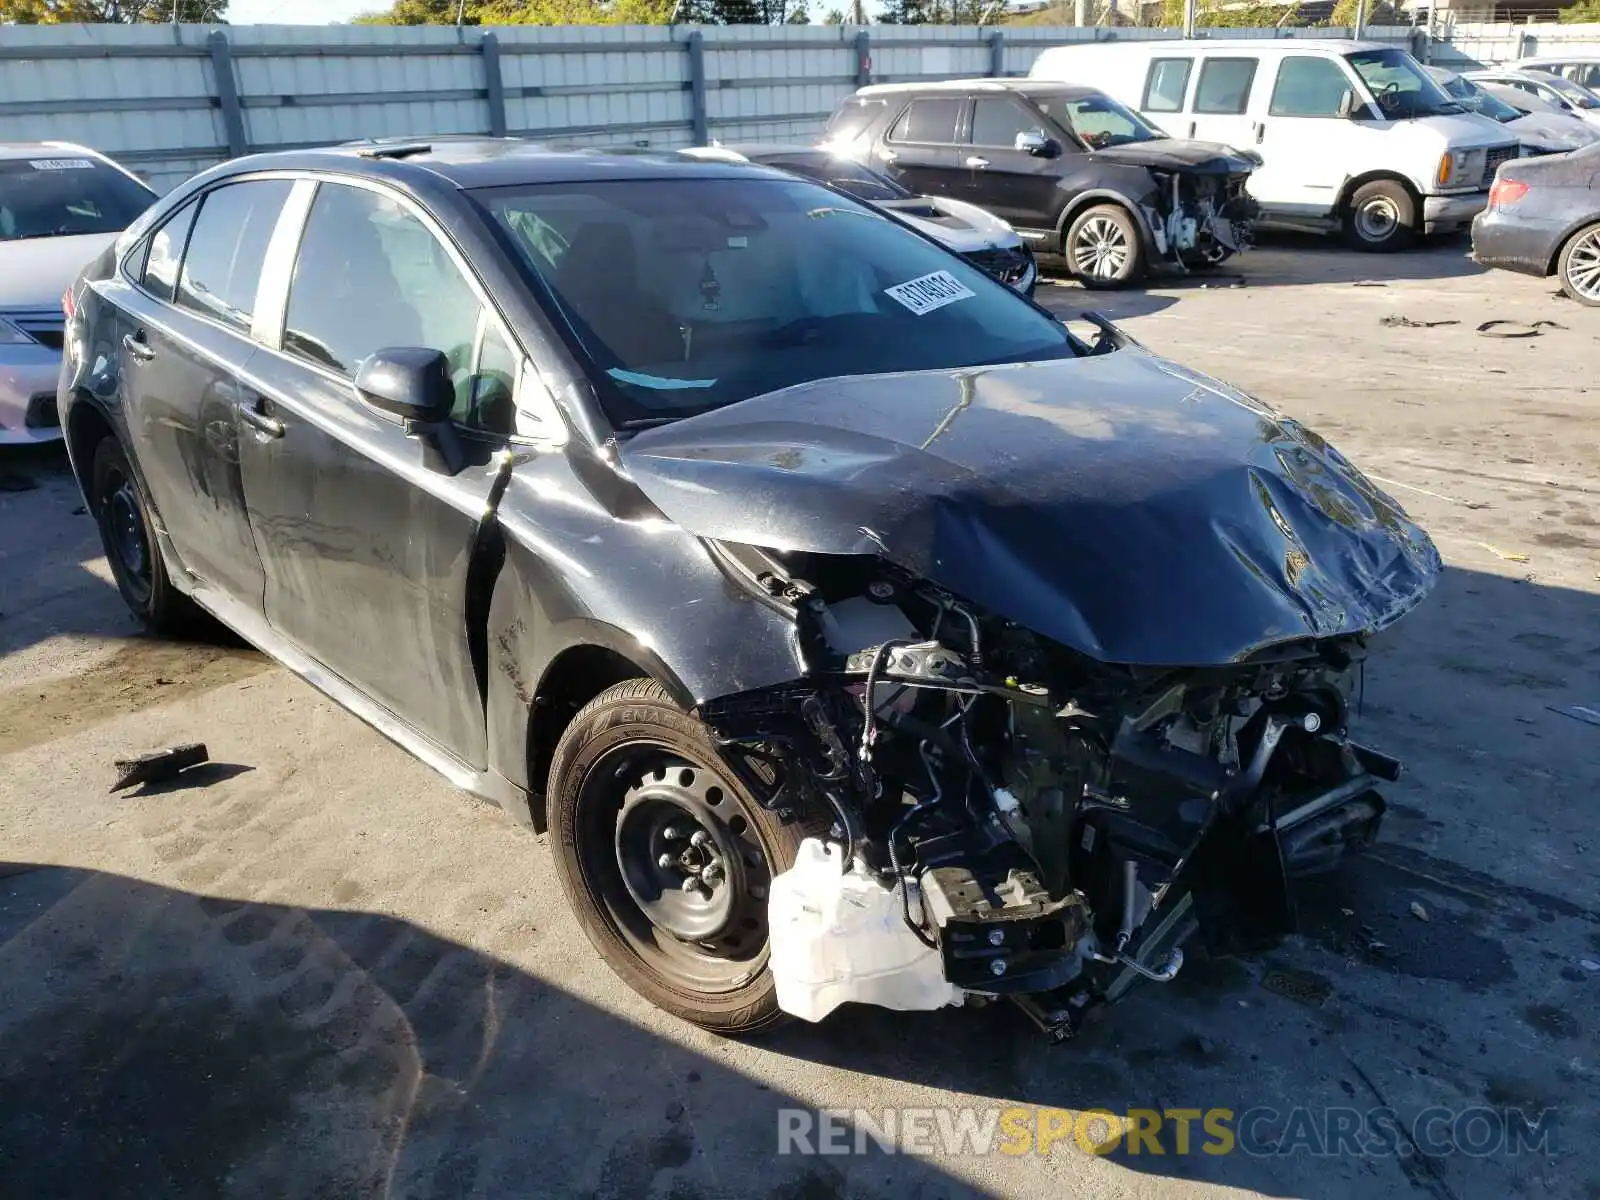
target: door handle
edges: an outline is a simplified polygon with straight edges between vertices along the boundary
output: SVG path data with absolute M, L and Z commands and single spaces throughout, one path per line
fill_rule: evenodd
M 1254 126 L 1255 140 L 1257 144 L 1261 144 L 1264 138 L 1265 125 L 1264 122 L 1256 122 Z
M 1191 121 L 1188 127 L 1188 136 L 1191 140 L 1195 137 L 1197 122 Z
M 896 162 L 898 158 L 898 154 L 890 150 L 884 150 L 880 152 L 880 160 L 886 164 L 892 164 Z
M 263 401 L 258 399 L 249 403 L 241 403 L 237 409 L 239 417 L 259 434 L 270 439 L 282 438 L 285 434 L 287 426 L 259 408 Z
M 976 170 L 986 168 L 990 165 L 988 160 L 984 158 L 976 156 L 970 156 L 965 160 L 965 164 L 968 168 Z
M 135 334 L 128 334 L 123 337 L 122 342 L 124 349 L 135 359 L 141 362 L 147 362 L 153 360 L 156 355 L 154 349 L 149 346 L 142 331 Z

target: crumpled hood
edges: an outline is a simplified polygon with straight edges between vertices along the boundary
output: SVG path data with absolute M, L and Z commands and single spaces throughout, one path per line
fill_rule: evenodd
M 1225 664 L 1278 642 L 1379 630 L 1411 608 L 1434 584 L 1441 562 L 1430 540 L 1394 502 L 1312 432 L 1213 380 L 1132 347 L 1108 355 L 1014 366 L 828 379 L 786 389 L 637 434 L 620 448 L 624 468 L 665 516 L 697 535 L 773 548 L 839 554 L 876 553 L 980 606 L 1104 662 L 1173 665 Z
M 877 207 L 890 211 L 925 234 L 959 253 L 965 253 L 992 248 L 1018 246 L 1022 241 L 1009 224 L 976 205 L 941 197 L 923 196 L 905 199 L 875 202 Z
M 1113 146 L 1093 151 L 1096 158 L 1163 170 L 1177 170 L 1205 174 L 1237 174 L 1250 172 L 1256 164 L 1238 151 L 1223 144 L 1174 138 L 1164 139 Z
M 15 241 L 0 241 L 0 309 L 15 308 L 21 309 L 58 308 L 63 294 L 83 269 L 117 238 L 117 233 L 38 238 Z
M 1600 129 L 1560 114 L 1531 113 L 1523 115 L 1505 124 L 1504 128 L 1512 133 L 1523 142 L 1540 148 L 1564 151 L 1578 149 L 1600 140 Z

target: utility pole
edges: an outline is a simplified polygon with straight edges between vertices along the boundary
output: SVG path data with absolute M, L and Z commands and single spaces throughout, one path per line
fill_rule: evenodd
M 456 26 L 459 28 L 464 25 L 465 5 L 467 0 L 458 0 L 458 4 L 456 20 Z
M 1364 38 L 1366 30 L 1367 0 L 1357 0 L 1353 37 L 1358 40 Z
M 1197 0 L 1184 0 L 1183 25 L 1183 38 L 1192 39 L 1195 35 Z
M 1074 9 L 1074 25 L 1078 27 L 1083 27 L 1088 25 L 1088 0 L 1075 0 Z

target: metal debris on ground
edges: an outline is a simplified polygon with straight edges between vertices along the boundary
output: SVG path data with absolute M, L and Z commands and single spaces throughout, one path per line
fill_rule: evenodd
M 1412 901 L 1409 907 L 1413 916 L 1422 921 L 1427 922 L 1431 920 L 1428 910 L 1419 902 Z
M 1581 959 L 1578 964 L 1583 970 L 1591 973 L 1600 972 L 1600 962 L 1588 959 Z
M 1380 318 L 1380 325 L 1388 327 L 1420 328 L 1459 325 L 1461 321 L 1453 319 L 1448 319 L 1429 321 L 1420 321 L 1398 314 L 1391 314 Z
M 1522 552 L 1507 551 L 1489 543 L 1480 541 L 1478 544 L 1500 558 L 1510 562 L 1525 563 L 1530 561 L 1530 556 Z
M 1387 282 L 1375 280 L 1359 280 L 1352 283 L 1352 287 L 1373 288 L 1384 288 L 1389 286 Z
M 1262 978 L 1261 986 L 1265 989 L 1310 1007 L 1321 1007 L 1332 993 L 1331 984 L 1319 976 L 1309 972 L 1289 969 L 1273 969 Z
M 1600 709 L 1577 705 L 1572 705 L 1565 707 L 1546 706 L 1550 711 L 1596 726 L 1600 726 Z
M 114 792 L 137 785 L 164 782 L 178 777 L 182 771 L 206 762 L 209 757 L 205 743 L 190 743 L 159 750 L 151 751 L 133 758 L 113 761 L 119 776 L 109 790 Z
M 1506 319 L 1495 319 L 1480 324 L 1475 331 L 1485 336 L 1500 338 L 1527 338 L 1540 336 L 1543 328 L 1563 329 L 1567 327 L 1550 320 L 1539 320 L 1529 323 Z

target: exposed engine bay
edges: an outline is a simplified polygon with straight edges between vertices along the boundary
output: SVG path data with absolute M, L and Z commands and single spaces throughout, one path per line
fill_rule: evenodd
M 1063 1039 L 1096 1004 L 1117 1000 L 1139 980 L 1170 981 L 1183 967 L 1183 945 L 1193 937 L 1218 954 L 1260 944 L 1294 929 L 1293 879 L 1329 869 L 1373 840 L 1384 812 L 1378 782 L 1398 778 L 1399 763 L 1347 738 L 1347 705 L 1359 682 L 1367 641 L 1363 634 L 1294 641 L 1222 666 L 1169 668 L 1104 665 L 868 555 L 785 554 L 711 541 L 724 572 L 752 596 L 792 614 L 803 676 L 794 683 L 710 701 L 702 710 L 752 793 L 779 815 L 822 810 L 833 817 L 829 836 L 772 886 L 772 965 L 784 1009 L 815 1021 L 845 999 L 929 1009 L 973 995 L 1014 999 L 1052 1038 Z
M 1144 215 L 1150 225 L 1159 254 L 1180 268 L 1219 262 L 1252 245 L 1254 224 L 1259 208 L 1246 191 L 1248 172 L 1223 175 L 1150 170 L 1157 185 L 1143 201 Z

